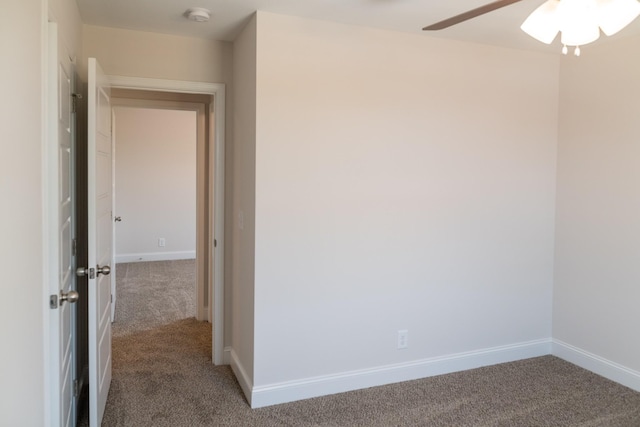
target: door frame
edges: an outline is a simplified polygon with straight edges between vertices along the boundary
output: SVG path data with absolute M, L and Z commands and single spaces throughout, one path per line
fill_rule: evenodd
M 219 365 L 224 363 L 224 219 L 225 155 L 225 96 L 226 88 L 225 84 L 158 79 L 110 75 L 108 77 L 112 88 L 123 89 L 144 90 L 211 95 L 213 99 L 209 111 L 210 124 L 213 124 L 213 132 L 209 132 L 209 151 L 208 164 L 214 168 L 214 174 L 209 174 L 208 181 L 210 196 L 209 217 L 205 219 L 213 233 L 210 233 L 206 242 L 210 255 L 206 261 L 208 274 L 209 318 L 213 323 L 213 363 Z
M 208 163 L 205 157 L 207 142 L 207 135 L 205 111 L 205 103 L 181 101 L 172 101 L 149 99 L 144 98 L 144 94 L 139 98 L 120 98 L 112 92 L 111 104 L 113 129 L 112 140 L 112 152 L 116 152 L 117 136 L 114 126 L 117 120 L 116 107 L 131 108 L 182 111 L 189 111 L 196 114 L 195 126 L 196 130 L 196 158 L 194 162 L 196 173 L 196 215 L 193 219 L 196 225 L 196 274 L 197 279 L 196 294 L 196 320 L 211 320 L 209 292 L 204 292 L 208 282 L 208 272 L 209 266 L 205 264 L 205 258 L 208 253 L 208 241 L 201 231 L 208 230 L 209 224 L 205 215 L 210 209 L 209 205 L 205 207 L 204 202 L 208 200 L 206 192 L 207 184 L 205 179 Z M 112 184 L 114 195 L 113 208 L 114 216 L 117 212 L 116 177 L 116 156 L 114 155 L 112 161 Z M 114 311 L 117 298 L 114 281 L 112 285 L 112 312 Z M 115 247 L 116 235 L 114 226 L 114 254 L 112 258 L 116 259 Z M 112 322 L 116 318 L 112 313 Z

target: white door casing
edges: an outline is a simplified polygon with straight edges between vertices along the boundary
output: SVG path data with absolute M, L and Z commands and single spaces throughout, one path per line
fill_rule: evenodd
M 209 265 L 209 306 L 213 313 L 213 319 L 212 338 L 212 359 L 214 364 L 229 364 L 230 356 L 230 351 L 224 348 L 224 261 L 225 241 L 224 237 L 225 163 L 225 119 L 226 89 L 225 84 L 181 81 L 111 75 L 109 80 L 113 88 L 162 91 L 169 92 L 207 94 L 213 96 L 213 101 L 210 105 L 210 123 L 213 129 L 209 136 L 209 167 L 214 169 L 214 173 L 209 176 L 209 191 L 213 193 L 212 201 L 214 205 L 210 213 L 209 221 L 213 223 L 208 243 L 210 258 L 206 260 Z
M 47 108 L 48 120 L 48 128 L 46 152 L 47 204 L 49 223 L 48 251 L 49 255 L 48 267 L 50 292 L 50 317 L 51 397 L 51 424 L 55 426 L 74 426 L 76 418 L 73 381 L 75 377 L 75 348 L 74 320 L 75 308 L 73 304 L 64 301 L 65 296 L 71 296 L 75 290 L 75 262 L 73 250 L 74 225 L 73 168 L 73 118 L 71 104 L 73 85 L 73 70 L 71 61 L 58 42 L 57 23 L 48 23 L 48 104 Z
M 88 200 L 88 253 L 89 347 L 89 417 L 91 427 L 101 425 L 111 380 L 112 361 L 111 356 L 111 281 L 109 275 L 100 273 L 101 269 L 113 266 L 112 249 L 113 222 L 112 218 L 111 145 L 111 122 L 110 89 L 107 78 L 95 58 L 88 58 L 88 168 L 87 172 Z
M 111 323 L 115 322 L 117 298 L 116 277 L 117 273 L 116 254 L 116 230 L 115 223 L 116 201 L 115 173 L 116 143 L 115 137 L 116 133 L 116 121 L 115 114 L 113 114 L 110 101 L 111 121 L 111 197 L 112 201 L 111 208 L 112 227 L 111 242 L 112 250 L 110 267 L 111 267 L 110 279 L 111 293 Z

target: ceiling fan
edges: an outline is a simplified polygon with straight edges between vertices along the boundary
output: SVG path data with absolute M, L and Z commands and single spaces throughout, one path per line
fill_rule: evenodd
M 499 0 L 468 11 L 425 27 L 422 30 L 429 31 L 434 31 L 444 29 L 490 12 L 521 1 L 522 0 Z
M 580 46 L 593 42 L 598 39 L 601 31 L 608 36 L 615 34 L 636 19 L 640 14 L 640 2 L 636 0 L 547 0 L 531 13 L 521 26 L 521 29 L 532 37 L 544 43 L 549 44 L 555 39 L 557 34 L 561 34 L 560 40 L 563 46 L 562 52 L 567 54 L 567 46 L 575 46 L 575 55 L 580 56 Z M 512 4 L 522 0 L 498 0 L 425 27 L 424 31 L 434 31 L 441 30 Z

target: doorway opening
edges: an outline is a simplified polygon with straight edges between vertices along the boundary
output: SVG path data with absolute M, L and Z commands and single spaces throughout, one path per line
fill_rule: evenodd
M 203 238 L 197 238 L 196 221 L 202 222 L 202 208 L 198 216 L 197 199 L 204 198 L 204 183 L 202 166 L 204 162 L 197 162 L 198 152 L 204 151 L 205 104 L 158 101 L 141 101 L 118 97 L 118 90 L 112 90 L 113 141 L 114 249 L 116 291 L 113 303 L 113 336 L 149 329 L 175 321 L 192 317 L 208 321 L 208 305 L 205 264 L 201 260 L 207 256 Z
M 118 263 L 127 262 L 196 259 L 196 319 L 210 321 L 209 284 L 209 224 L 207 220 L 209 203 L 207 144 L 208 119 L 206 115 L 208 96 L 200 96 L 112 89 L 112 98 L 114 149 L 114 215 L 116 223 L 114 230 L 114 258 Z M 117 292 L 113 292 L 116 297 L 112 309 L 117 305 Z
M 181 104 L 180 109 L 185 109 L 186 104 L 192 104 L 186 109 L 199 110 L 193 104 L 204 106 L 203 120 L 198 122 L 199 134 L 204 135 L 204 139 L 197 149 L 198 174 L 197 219 L 197 257 L 199 282 L 197 319 L 213 322 L 213 342 L 212 357 L 214 364 L 228 363 L 228 355 L 224 348 L 224 213 L 224 205 L 225 113 L 225 86 L 221 84 L 188 82 L 116 76 L 109 76 L 113 97 L 132 106 L 142 106 L 150 101 L 157 103 L 163 103 L 167 106 Z
M 201 105 L 191 110 L 203 112 L 202 116 L 206 119 L 198 132 L 204 135 L 204 139 L 197 149 L 198 168 L 205 171 L 199 180 L 197 210 L 198 221 L 196 226 L 198 266 L 199 282 L 197 319 L 213 322 L 212 333 L 212 357 L 214 365 L 228 363 L 228 356 L 225 357 L 223 331 L 224 285 L 223 281 L 224 249 L 224 124 L 225 90 L 224 85 L 204 83 L 169 81 L 152 79 L 109 76 L 114 99 L 126 99 L 130 106 L 151 101 L 158 103 L 181 103 L 185 105 L 189 103 Z M 117 273 L 111 276 L 115 283 Z M 114 292 L 114 301 L 118 295 Z

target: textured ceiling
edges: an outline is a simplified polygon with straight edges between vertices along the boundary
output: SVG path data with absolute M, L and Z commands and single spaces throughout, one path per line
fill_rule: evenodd
M 545 0 L 525 0 L 438 32 L 422 32 L 421 27 L 488 3 L 493 0 L 261 0 L 77 0 L 83 20 L 86 24 L 228 41 L 233 40 L 253 13 L 257 10 L 348 24 L 419 34 L 429 37 L 439 37 L 515 48 L 553 52 L 560 52 L 560 43 L 557 39 L 550 47 L 532 39 L 522 32 L 519 26 L 529 14 Z M 212 19 L 206 23 L 194 23 L 182 16 L 189 7 L 202 7 L 212 11 Z M 640 33 L 640 19 L 620 33 L 617 37 Z M 605 37 L 595 43 L 607 42 Z

